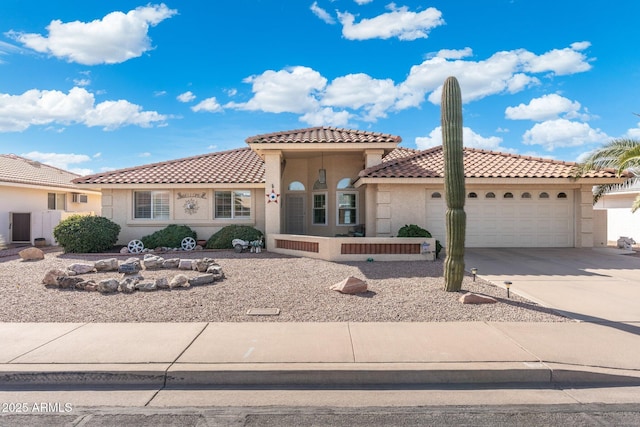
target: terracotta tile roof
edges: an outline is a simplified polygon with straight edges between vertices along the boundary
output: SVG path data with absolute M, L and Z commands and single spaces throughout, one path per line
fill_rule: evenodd
M 76 174 L 35 161 L 12 154 L 0 154 L 0 182 L 16 183 L 52 187 L 69 188 L 78 190 L 78 187 L 72 183 L 72 180 L 80 176 Z
M 469 148 L 464 147 L 464 166 L 466 178 L 569 178 L 573 176 L 574 163 L 534 157 L 515 155 L 506 153 Z M 360 177 L 371 178 L 443 178 L 444 162 L 442 146 L 418 152 L 410 157 L 401 157 L 364 170 L 360 173 Z M 616 174 L 611 170 L 592 171 L 584 177 L 590 178 L 613 178 Z
M 314 127 L 302 129 L 258 135 L 246 139 L 247 143 L 252 144 L 265 143 L 263 144 L 276 143 L 398 143 L 402 141 L 401 137 L 382 133 L 327 127 Z
M 233 183 L 264 183 L 264 163 L 257 154 L 249 148 L 242 148 L 233 150 L 212 153 L 174 160 L 96 174 L 82 177 L 74 181 L 80 184 L 208 184 Z
M 419 150 L 402 147 L 398 147 L 382 158 L 382 162 L 387 162 L 397 160 L 408 157 L 414 155 L 419 152 Z

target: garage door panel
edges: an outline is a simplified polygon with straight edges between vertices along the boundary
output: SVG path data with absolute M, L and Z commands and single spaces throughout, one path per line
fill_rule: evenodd
M 529 191 L 532 197 L 523 199 L 519 190 L 510 190 L 496 192 L 496 199 L 484 198 L 485 194 L 494 190 L 484 189 L 475 191 L 480 197 L 467 200 L 465 207 L 467 218 L 466 247 L 573 247 L 574 229 L 573 220 L 574 210 L 572 192 L 566 192 L 568 197 L 564 199 L 557 199 L 557 192 L 544 189 Z M 444 243 L 446 206 L 444 199 L 434 200 L 427 197 L 427 222 L 429 231 L 437 238 L 440 234 Z M 501 196 L 507 191 L 512 191 L 514 199 L 505 199 Z M 541 192 L 547 192 L 550 197 L 545 199 L 538 198 Z

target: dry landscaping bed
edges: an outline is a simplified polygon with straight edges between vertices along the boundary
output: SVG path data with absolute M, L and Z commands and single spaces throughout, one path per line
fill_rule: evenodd
M 50 289 L 41 284 L 45 273 L 52 268 L 64 268 L 74 263 L 90 262 L 113 257 L 124 260 L 131 255 L 101 254 L 64 254 L 59 249 L 46 250 L 45 260 L 25 262 L 15 255 L 0 258 L 0 322 L 248 322 L 259 321 L 302 322 L 465 321 L 508 321 L 549 322 L 568 321 L 550 310 L 513 295 L 508 300 L 504 290 L 478 278 L 474 283 L 470 275 L 465 277 L 462 288 L 466 291 L 487 295 L 499 299 L 497 304 L 470 305 L 458 303 L 459 293 L 443 292 L 442 260 L 431 262 L 364 262 L 336 263 L 306 258 L 296 258 L 265 252 L 257 254 L 219 251 L 178 252 L 161 256 L 188 259 L 211 257 L 223 268 L 225 279 L 208 285 L 145 292 L 104 294 L 79 290 Z M 369 291 L 358 295 L 346 295 L 329 290 L 330 286 L 350 276 L 365 280 Z M 248 309 L 279 308 L 279 316 L 248 316 Z M 145 279 L 154 279 L 169 273 L 164 270 L 141 270 Z M 87 273 L 96 281 L 114 276 L 114 272 Z M 185 274 L 194 276 L 202 273 L 194 271 Z

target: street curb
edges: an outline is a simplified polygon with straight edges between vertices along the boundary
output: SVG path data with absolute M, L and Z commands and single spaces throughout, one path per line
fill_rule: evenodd
M 616 369 L 533 362 L 476 362 L 472 363 L 381 363 L 377 364 L 317 363 L 283 364 L 174 364 L 167 368 L 162 366 L 126 365 L 113 366 L 89 365 L 40 366 L 38 370 L 29 369 L 28 365 L 0 365 L 0 389 L 57 387 L 74 388 L 101 387 L 144 388 L 173 388 L 180 389 L 236 386 L 241 387 L 302 386 L 337 387 L 398 386 L 437 386 L 457 384 L 492 384 L 523 383 L 543 385 L 562 384 L 640 384 L 640 372 Z

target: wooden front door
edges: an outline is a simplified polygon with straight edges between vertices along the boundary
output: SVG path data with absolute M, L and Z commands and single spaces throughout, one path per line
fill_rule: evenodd
M 30 242 L 31 238 L 31 213 L 11 213 L 11 238 L 12 242 Z

